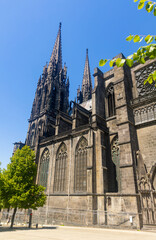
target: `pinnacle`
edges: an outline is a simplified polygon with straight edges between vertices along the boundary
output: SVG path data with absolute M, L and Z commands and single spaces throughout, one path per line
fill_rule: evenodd
M 86 56 L 85 65 L 82 84 L 82 89 L 81 89 L 83 97 L 83 102 L 89 100 L 91 98 L 92 86 L 91 78 L 90 69 L 88 55 L 88 49 L 86 49 Z
M 48 71 L 54 67 L 54 65 L 59 73 L 62 69 L 62 53 L 61 38 L 61 23 L 59 24 L 59 28 L 58 32 L 54 46 L 50 60 L 48 68 Z

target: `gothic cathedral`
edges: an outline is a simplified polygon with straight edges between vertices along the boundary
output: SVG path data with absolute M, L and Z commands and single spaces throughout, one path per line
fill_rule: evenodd
M 88 53 L 86 49 L 86 57 L 82 85 L 77 91 L 77 100 L 69 102 L 69 79 L 67 76 L 67 66 L 62 67 L 61 23 L 59 29 L 49 64 L 45 65 L 42 75 L 39 79 L 32 108 L 26 142 L 36 153 L 36 162 L 38 166 L 38 170 L 36 182 L 44 186 L 46 190 L 47 198 L 46 206 L 38 210 L 44 214 L 45 221 L 51 223 L 65 223 L 65 220 L 73 224 L 87 224 L 114 225 L 140 228 L 146 224 L 156 224 L 156 89 L 153 83 L 144 85 L 144 81 L 150 73 L 156 69 L 156 60 L 147 60 L 144 65 L 136 63 L 131 69 L 126 65 L 120 68 L 114 67 L 109 71 L 104 73 L 97 68 L 94 71 L 94 85 L 92 89 L 92 85 Z M 22 143 L 15 143 L 15 148 L 23 146 Z M 124 57 L 121 53 L 117 57 Z

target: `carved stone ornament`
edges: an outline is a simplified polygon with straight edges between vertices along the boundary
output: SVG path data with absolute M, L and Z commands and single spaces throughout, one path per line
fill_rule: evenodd
M 110 93 L 112 95 L 114 92 L 114 88 L 112 83 L 111 83 L 107 86 L 106 91 L 106 96 L 107 98 Z
M 155 82 L 151 83 L 153 84 L 146 83 L 144 86 L 144 81 L 148 78 L 149 74 L 156 70 L 156 62 L 155 62 L 151 64 L 143 68 L 142 68 L 135 72 L 135 74 L 137 89 L 140 97 L 141 96 L 142 96 L 149 93 L 154 91 L 155 89 Z
M 83 149 L 87 147 L 88 143 L 87 145 L 87 140 L 83 137 L 80 141 L 78 145 L 79 150 L 80 149 Z
M 67 151 L 67 150 L 66 146 L 63 142 L 59 149 L 59 154 L 66 153 Z
M 155 120 L 156 118 L 156 104 L 154 103 L 152 103 L 146 106 L 141 107 L 134 110 L 135 124 L 139 124 Z
M 137 161 L 137 168 L 138 178 L 139 180 L 143 178 L 146 178 L 147 176 L 147 174 L 145 166 L 142 155 L 139 149 L 136 153 Z
M 50 159 L 50 154 L 48 149 L 45 149 L 41 159 L 41 162 L 45 161 L 49 161 Z
M 115 153 L 117 156 L 119 153 L 119 148 L 118 141 L 118 137 L 117 136 L 113 139 L 112 148 L 111 146 L 112 155 Z

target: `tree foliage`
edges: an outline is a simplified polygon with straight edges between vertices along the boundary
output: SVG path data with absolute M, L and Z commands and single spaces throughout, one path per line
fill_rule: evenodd
M 151 1 L 147 0 L 139 0 L 138 7 L 139 10 L 143 8 L 144 6 L 146 10 L 148 13 L 149 13 L 153 11 L 154 16 L 156 16 L 156 2 Z M 138 0 L 134 0 L 134 2 L 138 2 Z
M 0 211 L 3 206 L 2 202 L 2 198 L 1 195 L 2 197 L 1 191 L 2 181 L 2 177 L 1 176 L 2 176 L 1 172 L 1 168 L 0 167 Z M 1 162 L 0 161 L 0 166 L 1 166 Z
M 13 225 L 13 223 L 15 215 L 17 208 L 21 208 L 28 209 L 30 208 L 36 210 L 38 206 L 39 207 L 43 206 L 46 200 L 46 196 L 44 192 L 45 188 L 43 186 L 39 186 L 35 184 L 35 180 L 37 172 L 37 167 L 35 161 L 35 153 L 28 146 L 24 146 L 21 150 L 19 149 L 15 152 L 11 159 L 11 163 L 7 165 L 7 169 L 2 171 L 1 176 L 0 184 L 1 188 L 1 196 L 3 207 L 4 208 L 10 208 L 8 207 L 14 208 L 14 212 L 11 223 L 11 228 Z
M 156 35 L 150 35 L 150 34 L 146 36 L 142 35 L 131 35 L 131 34 L 125 39 L 130 42 L 133 40 L 134 43 L 145 41 L 144 42 L 148 45 L 142 46 L 134 53 L 129 56 L 125 59 L 120 58 L 108 59 L 101 59 L 99 63 L 99 66 L 104 66 L 109 60 L 109 64 L 111 68 L 114 64 L 118 67 L 121 67 L 125 65 L 123 64 L 127 64 L 130 67 L 132 67 L 134 63 L 138 62 L 139 63 L 143 64 L 149 59 L 155 59 L 156 57 Z M 142 9 L 145 5 L 145 8 L 147 12 L 152 12 L 152 10 L 155 17 L 156 15 L 156 2 L 144 0 L 140 0 L 138 4 L 138 9 Z M 151 84 L 153 83 L 153 80 L 156 84 L 156 71 L 154 71 L 154 72 L 150 74 L 146 80 L 145 79 L 144 84 L 148 83 L 147 82 Z M 139 0 L 134 0 L 134 2 L 137 2 Z

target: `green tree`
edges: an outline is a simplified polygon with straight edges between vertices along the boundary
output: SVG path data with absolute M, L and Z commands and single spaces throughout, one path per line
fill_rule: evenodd
M 135 62 L 140 62 L 138 63 L 144 64 L 147 60 L 148 59 L 155 59 L 156 57 L 156 36 L 154 35 L 146 35 L 148 36 L 140 35 L 131 35 L 131 34 L 125 39 L 129 42 L 133 40 L 134 43 L 139 42 L 146 41 L 144 42 L 148 45 L 144 46 L 142 46 L 134 53 L 129 56 L 125 59 L 118 58 L 110 59 L 101 59 L 99 63 L 99 66 L 104 66 L 109 60 L 109 64 L 111 68 L 115 63 L 117 67 L 122 67 L 125 63 L 130 67 L 132 67 Z M 147 0 L 140 0 L 138 4 L 138 9 L 142 9 L 144 6 L 148 13 L 153 12 L 154 16 L 156 16 L 156 2 L 151 1 Z M 144 84 L 148 83 L 147 82 L 151 84 L 154 82 L 156 83 L 156 71 L 154 71 L 154 72 L 150 74 L 146 80 L 145 79 Z M 134 0 L 134 2 L 137 2 L 139 0 Z
M 0 169 L 0 212 L 2 208 L 3 207 L 1 193 L 1 182 L 2 184 L 1 177 L 1 168 Z M 0 161 L 0 166 L 1 166 L 1 162 Z
M 45 204 L 46 198 L 46 196 L 44 192 L 45 188 L 43 186 L 35 184 L 35 180 L 37 172 L 37 166 L 35 162 L 35 155 L 34 151 L 31 150 L 29 146 L 25 146 L 21 149 L 22 150 L 18 149 L 11 158 L 11 162 L 12 163 L 8 164 L 7 169 L 2 171 L 1 176 L 0 184 L 1 188 L 1 196 L 3 207 L 4 208 L 14 208 L 14 209 L 11 221 L 11 229 L 13 226 L 14 220 L 17 209 L 18 208 L 28 209 L 30 208 L 35 210 L 38 208 L 36 207 L 41 207 Z

